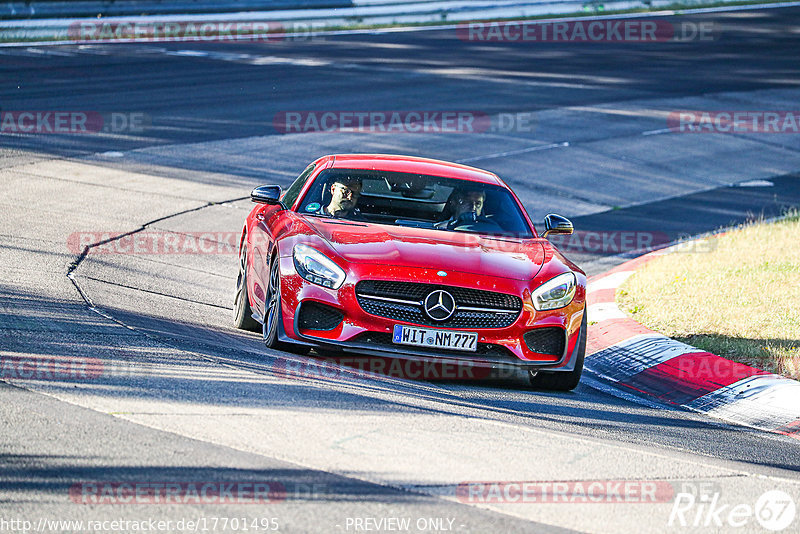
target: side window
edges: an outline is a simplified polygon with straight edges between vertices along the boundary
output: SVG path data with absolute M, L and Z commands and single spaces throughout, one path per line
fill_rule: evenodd
M 283 203 L 288 207 L 291 207 L 295 202 L 303 187 L 315 168 L 315 164 L 311 164 L 304 170 L 286 191 L 282 199 Z

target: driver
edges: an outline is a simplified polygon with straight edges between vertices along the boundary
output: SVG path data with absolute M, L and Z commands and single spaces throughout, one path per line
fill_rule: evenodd
M 356 206 L 361 194 L 362 188 L 362 179 L 357 177 L 342 176 L 344 177 L 337 177 L 330 185 L 331 202 L 320 209 L 320 213 L 337 218 L 351 217 L 360 217 L 360 212 Z
M 443 228 L 452 229 L 458 226 L 474 223 L 485 220 L 483 216 L 483 210 L 486 196 L 483 190 L 475 189 L 477 190 L 458 190 L 454 191 L 449 200 L 447 205 L 450 218 L 437 224 L 436 227 Z
M 482 216 L 483 208 L 485 201 L 485 192 L 481 190 L 475 190 L 473 191 L 462 191 L 457 194 L 454 205 L 454 217 L 458 217 L 466 213 L 474 212 L 476 217 Z

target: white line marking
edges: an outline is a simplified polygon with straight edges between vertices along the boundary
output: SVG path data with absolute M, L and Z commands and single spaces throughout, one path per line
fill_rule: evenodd
M 73 57 L 75 53 L 69 52 L 50 49 L 39 49 L 31 47 L 25 49 L 27 52 L 32 54 L 53 56 L 68 57 Z
M 587 308 L 587 319 L 591 322 L 600 322 L 612 319 L 621 319 L 628 318 L 628 315 L 621 311 L 615 302 L 608 302 L 606 303 L 598 303 L 591 305 Z
M 642 136 L 656 135 L 673 132 L 672 131 L 672 129 L 668 128 L 664 128 L 666 129 L 660 129 L 642 132 Z
M 636 271 L 630 270 L 632 271 L 619 271 L 589 283 L 587 290 L 590 293 L 601 290 L 610 289 L 615 289 L 624 283 Z
M 165 51 L 164 54 L 170 56 L 177 56 L 181 57 L 185 56 L 190 57 L 206 57 L 210 55 L 210 53 L 206 51 L 188 50 L 179 50 L 177 51 Z
M 563 147 L 568 147 L 570 142 L 563 142 L 561 143 L 556 143 L 548 145 L 543 145 L 505 152 L 467 158 L 455 161 L 457 163 L 465 163 L 489 159 L 504 157 L 537 151 Z
M 773 182 L 766 180 L 749 180 L 751 181 L 746 181 L 735 184 L 733 184 L 737 187 L 769 187 L 774 186 Z

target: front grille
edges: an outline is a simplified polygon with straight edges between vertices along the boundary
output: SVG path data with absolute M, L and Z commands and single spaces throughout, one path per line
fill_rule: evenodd
M 544 327 L 531 330 L 524 334 L 523 339 L 530 350 L 537 353 L 559 356 L 563 355 L 565 348 L 566 337 L 564 329 L 557 327 Z
M 442 289 L 451 293 L 459 305 L 474 307 L 482 307 L 504 309 L 519 311 L 522 304 L 521 299 L 517 296 L 501 293 L 460 287 L 421 283 L 371 280 L 358 282 L 356 289 L 357 294 L 367 294 L 393 298 L 421 301 L 433 290 Z
M 489 343 L 478 343 L 476 352 L 468 352 L 462 351 L 423 347 L 417 347 L 395 344 L 392 340 L 392 335 L 388 333 L 367 332 L 355 338 L 355 342 L 403 350 L 411 353 L 416 352 L 421 354 L 453 357 L 468 358 L 478 356 L 485 359 L 493 361 L 508 361 L 514 363 L 521 361 L 515 355 L 503 346 Z
M 360 281 L 356 286 L 356 294 L 359 304 L 367 313 L 391 319 L 423 325 L 453 328 L 504 328 L 513 324 L 521 312 L 522 300 L 517 296 L 481 290 L 449 286 L 409 282 L 377 281 Z M 485 311 L 457 309 L 449 319 L 442 321 L 432 320 L 423 310 L 422 302 L 428 294 L 437 289 L 445 290 L 453 296 L 458 307 L 482 308 L 491 308 Z M 370 296 L 412 301 L 416 304 L 409 304 L 383 301 L 370 298 Z
M 311 301 L 301 303 L 298 321 L 298 325 L 300 329 L 324 331 L 332 330 L 340 324 L 343 318 L 343 313 L 332 307 Z

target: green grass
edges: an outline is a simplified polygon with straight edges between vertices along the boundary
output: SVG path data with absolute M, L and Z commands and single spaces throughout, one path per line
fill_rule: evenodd
M 619 306 L 641 323 L 670 337 L 732 360 L 800 380 L 800 214 L 793 212 L 777 223 L 757 222 L 740 227 L 724 235 L 702 241 L 695 251 L 677 252 L 658 257 L 648 263 L 628 280 L 617 292 Z

